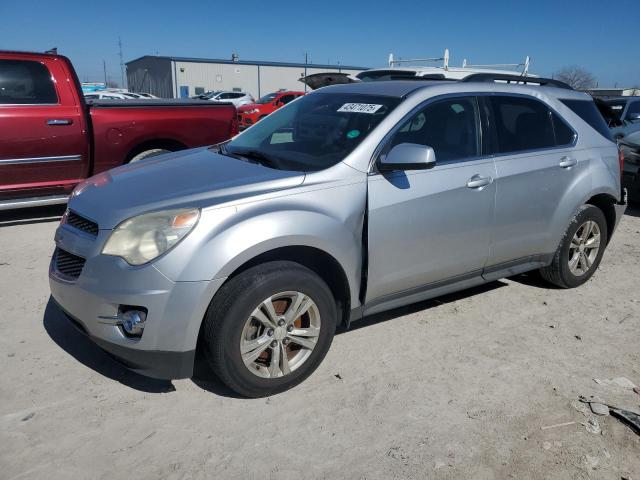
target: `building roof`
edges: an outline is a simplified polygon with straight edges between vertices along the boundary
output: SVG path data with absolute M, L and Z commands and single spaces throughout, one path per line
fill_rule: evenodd
M 218 59 L 202 58 L 184 57 L 162 56 L 145 55 L 125 63 L 128 65 L 143 59 L 159 59 L 183 62 L 202 63 L 234 64 L 239 65 L 264 66 L 307 68 L 319 68 L 335 70 L 339 69 L 354 70 L 367 70 L 368 67 L 355 66 L 338 64 L 325 64 L 286 62 L 265 61 L 243 60 L 234 61 L 229 59 Z

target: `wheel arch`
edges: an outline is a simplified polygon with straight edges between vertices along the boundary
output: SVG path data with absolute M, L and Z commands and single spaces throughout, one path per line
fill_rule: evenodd
M 273 261 L 290 261 L 305 266 L 320 276 L 330 289 L 335 300 L 339 315 L 339 323 L 347 324 L 351 308 L 351 293 L 349 281 L 345 271 L 341 264 L 334 256 L 322 249 L 306 245 L 292 245 L 270 249 L 251 258 L 240 265 L 227 277 L 228 281 L 251 267 Z
M 607 242 L 609 242 L 613 234 L 616 223 L 616 212 L 614 206 L 617 202 L 616 198 L 612 195 L 608 193 L 598 193 L 584 202 L 586 204 L 592 205 L 600 209 L 603 213 L 605 217 L 607 225 Z
M 159 138 L 144 141 L 131 148 L 125 159 L 125 163 L 129 162 L 137 155 L 145 151 L 155 149 L 162 149 L 170 151 L 177 151 L 189 148 L 184 144 L 178 140 L 167 138 Z

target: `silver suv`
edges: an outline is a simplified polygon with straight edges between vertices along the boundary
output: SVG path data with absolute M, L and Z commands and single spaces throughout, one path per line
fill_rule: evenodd
M 619 152 L 589 96 L 564 88 L 487 82 L 391 81 L 330 86 L 301 97 L 225 144 L 163 155 L 92 177 L 75 189 L 55 237 L 56 246 L 49 272 L 52 296 L 73 322 L 96 343 L 138 373 L 161 378 L 191 377 L 196 353 L 206 359 L 219 378 L 237 393 L 251 397 L 270 395 L 292 387 L 310 375 L 326 355 L 337 327 L 368 315 L 535 269 L 551 283 L 566 288 L 579 286 L 592 276 L 625 208 L 621 193 Z

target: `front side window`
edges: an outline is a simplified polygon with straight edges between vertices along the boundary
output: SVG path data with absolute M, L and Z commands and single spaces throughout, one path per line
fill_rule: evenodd
M 279 97 L 281 98 L 277 101 L 283 105 L 285 105 L 291 101 L 295 98 L 294 95 L 285 95 L 281 97 Z
M 627 119 L 635 119 L 640 112 L 640 101 L 636 101 L 638 102 L 631 102 L 627 111 Z M 630 114 L 634 114 L 633 116 Z
M 497 153 L 505 153 L 548 148 L 556 146 L 549 108 L 541 102 L 529 98 L 500 96 L 494 96 L 489 98 L 492 106 L 495 131 L 497 138 Z
M 345 159 L 394 108 L 400 103 L 401 99 L 392 97 L 356 94 L 330 94 L 317 92 L 306 96 L 276 111 L 238 136 L 219 150 L 223 153 L 257 162 L 276 169 L 304 171 L 318 171 L 328 168 Z
M 464 97 L 438 101 L 427 106 L 402 124 L 390 143 L 388 149 L 402 143 L 412 143 L 433 147 L 437 163 L 454 161 L 479 156 L 480 148 L 478 130 L 478 119 L 476 103 L 474 97 Z
M 58 102 L 56 91 L 50 73 L 45 65 L 35 61 L 13 60 L 0 60 L 0 104 L 54 104 Z

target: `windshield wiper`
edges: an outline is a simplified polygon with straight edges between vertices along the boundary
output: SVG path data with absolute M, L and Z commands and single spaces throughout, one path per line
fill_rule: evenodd
M 278 168 L 277 164 L 274 160 L 274 158 L 260 151 L 256 150 L 235 150 L 229 154 L 241 156 L 254 161 L 265 166 L 273 168 Z

